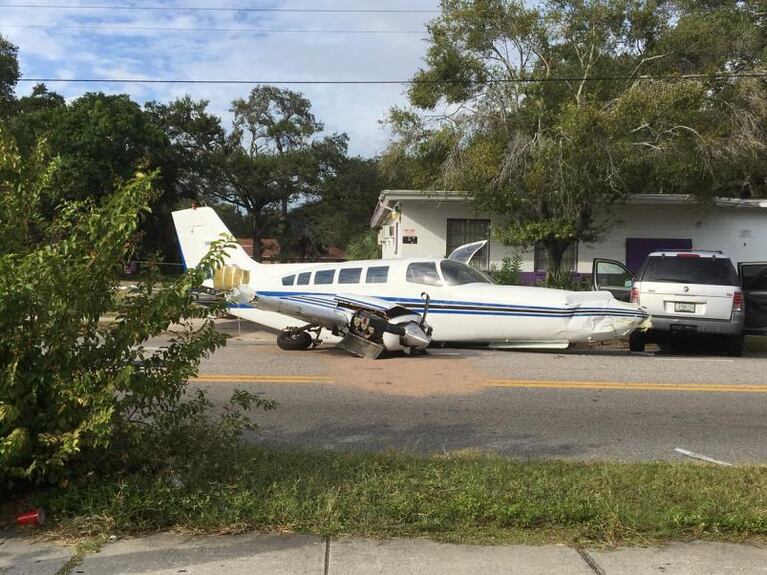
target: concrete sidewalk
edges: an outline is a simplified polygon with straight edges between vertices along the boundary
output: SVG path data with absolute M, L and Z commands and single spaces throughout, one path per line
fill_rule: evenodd
M 146 574 L 169 575 L 173 574 L 206 575 L 225 573 L 229 575 L 250 574 L 286 575 L 376 574 L 399 575 L 505 574 L 642 575 L 702 575 L 767 574 L 767 546 L 695 542 L 648 548 L 629 548 L 603 551 L 591 550 L 585 551 L 557 545 L 535 546 L 479 546 L 444 544 L 424 540 L 404 539 L 381 540 L 351 539 L 332 541 L 305 535 L 250 534 L 231 536 L 186 536 L 163 533 L 147 537 L 121 540 L 105 545 L 100 552 L 88 556 L 76 565 L 68 565 L 74 550 L 56 544 L 33 541 L 19 536 L 0 536 L 0 575 L 49 575 L 62 574 L 89 575 Z

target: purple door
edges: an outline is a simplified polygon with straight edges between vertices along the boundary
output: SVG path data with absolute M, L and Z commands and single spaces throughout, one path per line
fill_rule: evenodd
M 629 269 L 636 274 L 648 255 L 654 251 L 692 249 L 692 239 L 652 238 L 626 238 L 626 264 Z

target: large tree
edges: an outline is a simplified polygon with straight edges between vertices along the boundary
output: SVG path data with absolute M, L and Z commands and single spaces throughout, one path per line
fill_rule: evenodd
M 731 191 L 733 182 L 753 177 L 733 167 L 744 153 L 756 159 L 764 141 L 758 127 L 763 114 L 757 95 L 764 81 L 757 80 L 746 90 L 741 81 L 715 75 L 757 70 L 764 58 L 763 16 L 753 2 L 637 0 L 550 0 L 535 4 L 514 0 L 442 0 L 442 14 L 429 25 L 430 43 L 424 68 L 416 74 L 408 96 L 415 110 L 393 110 L 390 119 L 397 137 L 384 162 L 419 187 L 448 187 L 467 190 L 476 208 L 506 215 L 508 223 L 497 231 L 508 241 L 522 245 L 541 242 L 547 250 L 550 275 L 559 273 L 565 248 L 575 240 L 595 241 L 607 223 L 595 218 L 594 206 L 612 202 L 628 194 L 647 191 L 696 193 L 704 196 Z M 737 91 L 747 107 L 736 105 L 728 93 Z M 680 79 L 691 73 L 706 75 Z
M 253 89 L 247 99 L 236 99 L 232 105 L 234 131 L 231 139 L 234 144 L 232 154 L 235 173 L 239 176 L 220 197 L 237 205 L 254 215 L 253 242 L 258 247 L 264 229 L 278 218 L 278 233 L 282 239 L 280 257 L 284 261 L 297 246 L 291 246 L 290 238 L 300 237 L 302 233 L 296 233 L 300 220 L 291 221 L 290 208 L 296 203 L 318 198 L 329 180 L 333 178 L 346 156 L 348 137 L 344 134 L 322 135 L 324 127 L 312 114 L 310 101 L 300 93 L 271 86 L 260 86 Z M 255 216 L 259 214 L 268 214 L 264 219 Z
M 61 203 L 72 201 L 99 204 L 109 198 L 122 182 L 127 181 L 137 171 L 160 170 L 151 204 L 152 212 L 145 215 L 141 228 L 143 235 L 139 258 L 160 250 L 168 259 L 177 257 L 170 221 L 170 212 L 179 196 L 175 183 L 176 171 L 175 157 L 170 153 L 170 142 L 162 126 L 127 95 L 107 95 L 100 93 L 87 93 L 68 104 L 58 95 L 50 92 L 43 86 L 36 86 L 31 95 L 20 99 L 11 125 L 23 150 L 28 153 L 33 149 L 36 141 L 45 137 L 51 153 L 61 159 L 51 191 L 44 200 L 43 210 L 52 218 Z
M 351 245 L 359 245 L 370 239 L 369 219 L 376 206 L 378 195 L 385 186 L 385 182 L 380 173 L 378 159 L 366 159 L 358 157 L 345 159 L 338 167 L 335 176 L 327 181 L 321 193 L 321 197 L 295 208 L 291 214 L 293 237 L 292 243 L 297 251 L 296 255 L 303 259 L 316 260 L 328 246 L 347 248 Z M 372 250 L 367 251 L 368 255 L 377 251 L 377 240 L 374 240 Z M 363 252 L 358 249 L 354 253 L 355 257 Z
M 4 119 L 12 113 L 15 101 L 15 87 L 20 77 L 20 73 L 17 56 L 18 48 L 0 35 L 0 120 Z

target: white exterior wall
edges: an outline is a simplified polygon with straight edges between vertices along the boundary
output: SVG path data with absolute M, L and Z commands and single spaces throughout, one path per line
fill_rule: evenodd
M 470 210 L 465 201 L 459 200 L 429 200 L 425 201 L 405 200 L 400 203 L 398 248 L 395 254 L 393 238 L 382 243 L 382 258 L 445 257 L 446 253 L 447 219 L 489 219 L 492 227 L 499 219 L 484 215 L 477 215 Z M 513 255 L 515 251 L 521 251 L 523 255 L 523 271 L 533 271 L 533 251 L 507 246 L 491 239 L 490 246 L 490 264 L 500 265 L 502 258 Z M 415 235 L 418 239 L 418 244 L 402 244 L 403 235 Z M 396 220 L 388 220 L 384 225 L 395 225 Z
M 600 217 L 612 223 L 602 240 L 596 244 L 579 244 L 578 249 L 578 273 L 590 273 L 593 258 L 600 257 L 626 262 L 626 238 L 691 238 L 694 249 L 722 250 L 735 261 L 767 261 L 767 208 L 753 208 L 707 207 L 691 205 L 621 205 L 612 207 Z M 398 231 L 396 254 L 393 239 L 382 242 L 383 258 L 445 257 L 447 220 L 451 218 L 470 219 L 491 219 L 491 224 L 500 223 L 501 219 L 473 213 L 464 200 L 401 200 L 398 217 Z M 499 265 L 503 258 L 512 256 L 515 251 L 521 251 L 523 258 L 522 272 L 534 272 L 533 248 L 523 250 L 491 240 L 490 247 L 490 263 Z M 418 239 L 418 244 L 402 244 L 402 235 L 415 235 Z M 390 217 L 383 225 L 395 225 L 397 220 Z
M 735 261 L 767 261 L 767 208 L 736 208 L 692 205 L 684 206 L 674 205 L 668 206 L 622 205 L 613 207 L 606 216 L 613 223 L 599 244 L 580 244 L 578 254 L 578 273 L 590 273 L 593 258 L 598 257 L 618 260 L 625 263 L 626 251 L 626 238 L 691 238 L 693 249 L 721 250 Z

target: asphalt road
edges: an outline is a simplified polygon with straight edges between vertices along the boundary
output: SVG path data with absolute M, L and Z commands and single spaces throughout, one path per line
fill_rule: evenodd
M 521 458 L 557 458 L 635 460 L 683 460 L 676 447 L 729 463 L 767 462 L 767 354 L 750 354 L 742 358 L 655 354 L 637 355 L 614 349 L 594 349 L 563 353 L 537 353 L 467 349 L 434 349 L 426 357 L 364 360 L 332 348 L 287 353 L 276 348 L 273 335 L 251 331 L 240 334 L 202 364 L 200 378 L 193 384 L 205 387 L 216 403 L 224 403 L 235 386 L 259 392 L 281 404 L 274 412 L 254 414 L 263 429 L 253 440 L 282 445 L 371 450 L 397 449 L 425 453 L 471 450 L 490 451 Z

